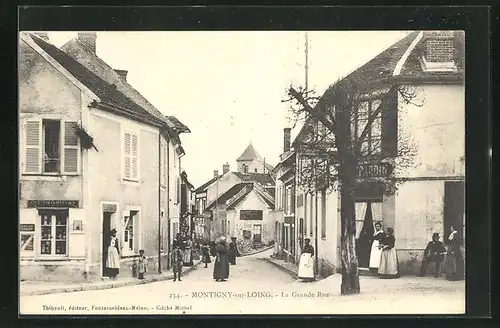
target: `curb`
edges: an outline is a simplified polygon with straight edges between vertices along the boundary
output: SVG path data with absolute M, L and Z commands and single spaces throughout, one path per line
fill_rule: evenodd
M 29 296 L 42 295 L 74 292 L 96 290 L 100 290 L 116 288 L 138 285 L 146 284 L 156 282 L 164 281 L 173 279 L 173 274 L 167 274 L 169 275 L 155 276 L 141 280 L 134 280 L 121 282 L 119 281 L 113 283 L 107 284 L 92 284 L 67 287 L 59 287 L 51 289 L 45 290 L 38 290 L 26 292 L 20 292 L 19 296 Z M 195 269 L 202 261 L 198 261 L 197 263 L 183 271 L 183 275 Z
M 267 262 L 272 264 L 282 270 L 296 278 L 298 278 L 298 273 L 290 269 L 275 262 L 268 258 L 263 258 L 261 259 Z
M 240 257 L 250 256 L 253 255 L 264 252 L 270 249 L 274 248 L 274 245 L 261 249 L 256 251 L 241 255 Z

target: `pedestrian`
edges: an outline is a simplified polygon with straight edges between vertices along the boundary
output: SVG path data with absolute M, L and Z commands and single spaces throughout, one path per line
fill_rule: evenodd
M 237 247 L 237 239 L 236 237 L 232 237 L 229 246 L 228 256 L 229 262 L 232 265 L 236 265 L 236 259 L 237 255 L 239 258 L 240 254 Z
M 213 276 L 216 282 L 224 282 L 229 276 L 229 269 L 228 254 L 227 256 L 228 251 L 225 239 L 225 237 L 221 237 L 218 241 L 215 247 L 216 257 L 214 267 Z
M 399 267 L 395 245 L 394 228 L 388 227 L 386 233 L 384 237 L 381 241 L 379 247 L 381 250 L 381 258 L 378 273 L 381 278 L 399 278 Z
M 110 230 L 110 235 L 108 239 L 107 255 L 106 264 L 106 270 L 108 274 L 111 279 L 115 279 L 119 273 L 120 263 L 120 256 L 118 238 L 117 240 L 116 233 L 117 233 L 116 229 Z
M 174 249 L 173 249 L 171 262 L 174 275 L 174 282 L 178 280 L 179 281 L 181 281 L 181 277 L 183 264 L 183 254 L 181 250 L 179 245 L 176 245 Z
M 461 250 L 461 238 L 458 232 L 453 225 L 451 228 L 451 232 L 448 238 L 447 243 L 448 244 L 447 249 L 444 268 L 445 274 L 446 279 L 453 281 L 460 280 L 464 278 L 464 262 Z
M 181 233 L 177 233 L 175 238 L 174 239 L 172 243 L 172 248 L 173 250 L 176 246 L 178 247 L 182 250 L 184 245 L 183 244 L 182 236 Z
M 427 268 L 430 263 L 434 263 L 434 277 L 440 276 L 440 270 L 446 250 L 443 243 L 439 240 L 440 238 L 439 233 L 433 233 L 432 237 L 432 241 L 429 242 L 425 248 L 419 274 L 421 277 L 425 276 L 427 272 Z
M 208 263 L 211 263 L 211 260 L 209 251 L 209 247 L 207 243 L 204 243 L 202 247 L 201 246 L 202 262 L 205 263 L 204 269 L 208 267 Z
M 375 226 L 375 231 L 372 238 L 371 239 L 371 249 L 369 263 L 369 267 L 370 271 L 375 272 L 377 272 L 380 264 L 381 256 L 381 250 L 379 247 L 380 242 L 384 237 L 384 232 L 382 227 L 382 223 L 380 221 L 375 223 L 374 228 Z
M 190 237 L 187 237 L 185 243 L 184 242 L 185 247 L 184 248 L 183 261 L 183 265 L 186 266 L 191 266 L 193 265 L 192 252 L 192 245 L 193 245 L 192 241 Z
M 314 264 L 314 247 L 310 243 L 310 239 L 305 237 L 304 241 L 304 245 L 301 253 L 300 262 L 299 260 L 298 278 L 299 278 L 305 281 L 315 281 Z
M 138 269 L 138 279 L 142 280 L 143 278 L 144 280 L 144 275 L 147 271 L 147 267 L 148 261 L 147 257 L 145 256 L 145 252 L 142 248 L 141 250 L 139 250 Z
M 211 241 L 210 244 L 210 255 L 213 257 L 217 256 L 216 255 L 216 250 L 215 252 L 216 244 L 214 241 Z

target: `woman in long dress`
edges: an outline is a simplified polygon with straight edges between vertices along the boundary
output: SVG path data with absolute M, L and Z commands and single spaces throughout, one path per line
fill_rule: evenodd
M 382 224 L 380 222 L 376 222 L 374 226 L 375 227 L 375 231 L 372 238 L 371 250 L 370 254 L 369 265 L 370 271 L 375 272 L 377 272 L 380 264 L 381 256 L 381 250 L 379 247 L 380 243 L 384 237 L 384 232 L 382 228 Z
M 380 263 L 378 273 L 381 278 L 399 278 L 399 268 L 395 244 L 394 229 L 389 227 L 386 233 L 379 246 L 382 249 Z
M 188 237 L 188 238 L 185 243 L 185 248 L 183 256 L 183 265 L 186 266 L 191 266 L 193 265 L 192 252 L 192 243 L 193 245 L 191 238 Z
M 119 249 L 118 240 L 116 236 L 117 231 L 114 228 L 110 233 L 109 242 L 107 250 L 106 270 L 110 278 L 115 279 L 119 273 L 120 264 L 119 257 Z
M 445 264 L 444 271 L 446 279 L 451 281 L 463 279 L 464 275 L 464 262 L 463 257 L 461 251 L 461 239 L 459 233 L 452 225 L 451 232 L 448 238 L 447 243 L 448 245 L 445 260 Z
M 229 270 L 228 251 L 225 239 L 224 237 L 221 237 L 217 244 L 215 248 L 216 256 L 214 267 L 213 276 L 216 282 L 222 281 L 226 281 L 229 276 Z
M 304 244 L 301 255 L 299 263 L 298 278 L 307 281 L 315 281 L 314 266 L 314 247 L 310 243 L 310 238 L 304 239 Z

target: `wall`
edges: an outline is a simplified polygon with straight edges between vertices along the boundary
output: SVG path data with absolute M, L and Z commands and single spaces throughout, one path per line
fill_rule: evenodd
M 465 94 L 463 85 L 443 85 L 425 85 L 419 88 L 419 97 L 413 101 L 419 104 L 423 103 L 423 107 L 402 104 L 400 99 L 399 122 L 403 133 L 411 137 L 418 152 L 413 168 L 400 172 L 399 177 L 428 177 L 465 176 L 465 163 L 462 159 L 465 155 Z
M 338 191 L 332 191 L 326 194 L 326 236 L 324 239 L 321 234 L 322 230 L 322 224 L 321 217 L 322 213 L 321 202 L 321 197 L 319 197 L 318 208 L 318 251 L 318 265 L 319 273 L 323 276 L 327 276 L 333 274 L 339 265 L 338 248 L 339 244 L 338 235 L 340 233 L 339 228 L 340 214 L 339 210 L 340 208 Z
M 242 230 L 248 230 L 252 231 L 252 236 L 250 240 L 253 240 L 253 231 L 252 229 L 253 225 L 258 224 L 262 225 L 262 243 L 267 245 L 270 241 L 274 239 L 274 232 L 275 216 L 271 215 L 272 211 L 261 197 L 257 193 L 254 189 L 240 202 L 236 205 L 233 211 L 228 211 L 228 219 L 232 222 L 231 225 L 235 227 L 234 234 L 239 240 L 243 240 Z M 263 221 L 255 220 L 240 220 L 240 210 L 263 210 Z
M 237 168 L 238 172 L 244 172 L 243 168 L 244 164 L 248 166 L 248 172 L 251 173 L 255 173 L 255 170 L 257 170 L 256 174 L 257 173 L 269 173 L 269 170 L 266 168 L 264 168 L 264 160 L 255 159 L 251 161 L 237 161 Z
M 207 206 L 212 202 L 219 196 L 227 191 L 236 184 L 242 182 L 240 178 L 231 172 L 229 172 L 221 176 L 220 176 L 218 180 L 210 185 L 207 189 Z

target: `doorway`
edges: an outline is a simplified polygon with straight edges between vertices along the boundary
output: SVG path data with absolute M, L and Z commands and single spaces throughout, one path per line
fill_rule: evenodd
M 262 241 L 262 225 L 253 225 L 253 240 L 254 244 L 260 244 Z
M 109 276 L 106 267 L 107 256 L 108 252 L 107 250 L 109 242 L 109 236 L 111 229 L 111 217 L 113 213 L 107 212 L 103 212 L 102 231 L 102 276 L 104 277 Z
M 465 213 L 465 182 L 461 181 L 446 181 L 445 184 L 443 218 L 445 238 L 447 238 L 451 232 L 451 226 L 453 226 L 458 232 L 463 242 L 465 223 L 464 217 Z

